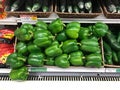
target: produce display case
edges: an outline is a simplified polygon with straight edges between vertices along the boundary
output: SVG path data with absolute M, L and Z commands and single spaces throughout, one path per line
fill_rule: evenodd
M 27 81 L 120 81 L 120 71 L 119 66 L 117 67 L 116 65 L 115 67 L 110 65 L 111 66 L 98 68 L 79 67 L 75 67 L 71 66 L 70 68 L 63 69 L 55 66 L 51 66 L 37 67 L 29 67 L 29 71 L 30 73 L 28 78 Z M 120 24 L 120 20 L 119 18 L 115 19 L 110 19 L 106 18 L 103 14 L 100 15 L 93 18 L 84 17 L 80 18 L 81 17 L 77 18 L 74 17 L 70 18 L 61 18 L 61 19 L 64 23 L 68 23 L 72 21 L 77 21 L 83 24 L 93 24 L 97 22 L 97 21 L 102 22 L 108 24 Z M 24 23 L 21 18 L 11 17 L 13 18 L 7 18 L 3 20 L 0 20 L 0 25 L 18 25 L 22 23 Z M 9 79 L 9 74 L 11 69 L 9 68 L 0 68 L 0 80 L 3 81 L 11 81 L 10 77 Z M 53 21 L 54 20 L 60 16 L 58 15 L 57 17 L 56 13 L 52 13 L 53 15 L 53 17 L 43 18 L 38 18 L 38 20 L 42 20 L 47 23 L 49 23 Z M 37 22 L 35 21 L 27 21 L 27 23 L 34 24 Z M 103 65 L 106 66 L 104 63 L 104 56 L 103 54 Z M 103 47 L 103 45 L 101 48 L 103 53 L 104 55 Z M 100 43 L 102 44 L 102 40 Z

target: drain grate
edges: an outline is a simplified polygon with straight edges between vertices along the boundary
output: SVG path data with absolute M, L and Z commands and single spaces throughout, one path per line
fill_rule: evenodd
M 118 76 L 113 77 L 115 76 L 29 76 L 28 79 L 30 81 L 120 81 L 120 77 Z M 0 81 L 11 81 L 9 77 L 7 76 L 3 76 L 5 75 L 1 76 L 0 77 Z

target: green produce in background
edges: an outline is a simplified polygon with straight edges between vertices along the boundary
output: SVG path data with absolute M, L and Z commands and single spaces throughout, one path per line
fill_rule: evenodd
M 18 42 L 16 45 L 16 50 L 19 54 L 23 54 L 23 55 L 27 53 L 28 49 L 27 51 L 27 45 L 23 42 Z
M 80 48 L 82 51 L 94 53 L 96 52 L 100 53 L 100 49 L 98 41 L 97 41 L 94 39 L 85 39 L 81 40 L 80 44 Z
M 24 3 L 24 1 L 21 2 L 21 0 L 14 0 L 13 4 L 11 6 L 11 10 L 9 11 L 13 12 L 16 11 L 20 9 Z
M 49 0 L 43 0 L 42 11 L 44 12 L 48 12 L 49 10 Z
M 117 43 L 117 40 L 115 36 L 112 32 L 109 31 L 106 35 L 105 38 L 105 40 L 108 44 L 109 42 L 109 44 L 113 50 L 118 51 L 120 51 L 120 45 L 118 41 Z
M 104 63 L 112 65 L 113 64 L 112 57 L 112 50 L 110 46 L 109 47 L 109 43 L 108 45 L 104 40 L 103 43 L 104 51 L 104 55 L 106 62 Z
M 63 54 L 55 58 L 55 65 L 62 68 L 66 68 L 70 67 L 70 64 L 68 60 L 69 59 L 67 54 Z
M 78 50 L 79 48 L 77 44 L 77 41 L 75 40 L 67 40 L 63 42 L 62 49 L 64 53 L 70 53 Z
M 67 40 L 68 37 L 67 36 L 65 32 L 66 31 L 61 31 L 63 32 L 58 33 L 56 37 L 56 41 L 57 40 L 61 42 Z
M 107 34 L 108 30 L 109 29 L 107 24 L 100 22 L 99 22 L 95 23 L 95 25 L 93 27 L 93 34 L 97 37 L 99 38 L 105 36 Z
M 85 66 L 88 67 L 93 67 L 100 68 L 102 65 L 102 58 L 101 54 L 98 54 L 97 53 L 93 54 L 87 55 L 85 59 L 86 59 L 86 61 Z
M 42 0 L 33 0 L 32 12 L 34 12 L 40 9 L 42 5 Z
M 58 19 L 53 20 L 48 26 L 49 31 L 51 31 L 51 33 L 55 34 L 60 32 L 63 31 L 64 27 L 64 24 L 60 18 L 56 18 Z
M 33 27 L 31 24 L 22 24 L 24 25 L 20 25 L 22 26 L 16 30 L 15 31 L 14 33 L 18 40 L 23 41 L 30 41 L 32 39 L 33 35 L 34 28 Z
M 47 47 L 45 50 L 45 54 L 50 57 L 54 57 L 58 56 L 62 54 L 62 49 L 58 46 L 60 46 L 58 42 L 56 41 L 54 42 L 53 42 L 51 46 Z
M 43 66 L 44 65 L 44 61 L 43 61 L 45 56 L 44 55 L 44 54 L 40 52 L 41 53 L 31 53 L 28 58 L 28 64 L 32 66 L 39 67 Z
M 17 54 L 16 52 L 11 54 L 7 57 L 6 64 L 10 65 L 11 68 L 16 69 L 21 67 L 25 65 L 26 59 L 27 58 L 23 56 L 18 54 L 18 52 Z
M 60 10 L 63 14 L 66 10 L 66 0 L 60 0 Z
M 27 47 L 27 48 L 30 53 L 34 53 L 41 52 L 41 48 L 40 48 L 36 45 L 32 43 L 29 43 Z
M 119 64 L 120 63 L 118 57 L 117 58 L 117 53 L 114 51 L 112 51 L 112 59 L 114 64 Z
M 79 33 L 79 37 L 82 41 L 82 39 L 86 39 L 92 34 L 89 29 L 90 28 L 82 27 L 81 26 Z
M 65 32 L 66 30 L 66 34 L 69 38 L 76 39 L 78 38 L 80 29 L 81 26 L 79 22 L 72 21 L 74 22 L 69 22 L 71 23 L 67 24 L 66 28 Z
M 78 51 L 70 53 L 70 60 L 69 58 L 70 63 L 74 66 L 80 66 L 84 65 L 83 58 L 83 53 L 81 51 Z
M 31 0 L 26 0 L 25 5 L 25 10 L 29 12 L 32 12 L 33 0 L 29 1 Z
M 29 74 L 28 70 L 29 69 L 25 66 L 22 67 L 17 69 L 12 69 L 9 75 L 10 79 L 13 80 L 27 80 Z
M 43 29 L 43 30 L 47 30 L 48 25 L 44 22 L 40 20 L 36 22 L 35 26 Z

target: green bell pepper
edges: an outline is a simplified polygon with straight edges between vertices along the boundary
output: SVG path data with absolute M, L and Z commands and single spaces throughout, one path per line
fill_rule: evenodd
M 18 54 L 19 53 L 13 53 L 11 54 L 7 57 L 6 64 L 10 65 L 11 68 L 16 69 L 21 67 L 25 65 L 24 64 L 26 61 L 26 57 L 23 56 Z
M 85 39 L 86 39 L 92 34 L 88 28 L 82 27 L 81 26 L 79 33 L 79 39 L 82 39 L 80 40 Z
M 75 40 L 66 40 L 68 41 L 64 41 L 62 47 L 63 52 L 66 53 L 70 53 L 78 50 L 79 48 L 77 44 L 77 41 Z
M 81 26 L 80 23 L 76 22 L 70 22 L 72 23 L 67 24 L 65 32 L 66 32 L 66 34 L 68 37 L 73 39 L 77 39 L 79 35 L 80 27 Z
M 43 61 L 45 56 L 44 55 L 43 53 L 31 53 L 28 58 L 28 63 L 29 65 L 37 67 L 42 66 L 44 65 L 44 61 Z
M 16 51 L 20 54 L 26 54 L 28 50 L 27 49 L 27 45 L 23 42 L 18 42 L 16 45 Z
M 18 40 L 23 41 L 30 41 L 32 39 L 33 35 L 34 28 L 33 27 L 31 24 L 23 24 L 20 28 L 16 29 L 14 33 Z
M 45 30 L 40 30 L 42 31 L 36 31 L 34 34 L 33 39 L 34 37 L 33 43 L 39 47 L 46 47 L 50 45 L 51 45 L 53 36 L 50 36 L 50 35 L 49 31 Z
M 62 68 L 67 68 L 71 65 L 70 64 L 68 60 L 68 55 L 67 54 L 63 54 L 55 58 L 55 65 Z
M 104 23 L 100 22 L 97 22 L 93 27 L 93 34 L 99 38 L 105 36 L 107 34 L 108 30 L 108 25 Z
M 70 54 L 70 60 L 69 60 L 72 65 L 76 66 L 80 66 L 84 65 L 82 58 L 83 57 L 83 53 L 81 51 L 77 51 Z
M 54 58 L 47 58 L 47 61 L 44 63 L 49 66 L 54 66 L 55 65 L 55 61 Z
M 92 53 L 96 52 L 100 53 L 101 52 L 98 41 L 97 41 L 94 39 L 83 39 L 82 41 L 81 39 L 80 45 L 81 43 L 80 48 L 80 49 L 86 52 L 92 52 Z
M 56 40 L 60 41 L 64 41 L 67 40 L 68 37 L 67 36 L 65 32 L 66 31 L 63 31 L 57 34 L 59 35 L 56 36 Z
M 16 69 L 12 69 L 9 75 L 10 79 L 13 80 L 27 80 L 29 74 L 28 69 L 27 67 L 23 66 L 23 67 Z
M 62 31 L 63 31 L 64 27 L 64 23 L 62 22 L 60 18 L 58 18 L 54 20 L 48 25 L 48 29 L 54 34 L 58 33 Z
M 29 43 L 27 47 L 27 48 L 30 53 L 41 52 L 41 48 L 40 48 L 36 45 L 32 43 Z
M 62 50 L 59 46 L 59 43 L 57 42 L 53 42 L 53 45 L 52 45 L 45 49 L 45 54 L 50 57 L 54 57 L 58 56 L 62 54 Z
M 85 66 L 90 67 L 97 67 L 98 68 L 102 66 L 102 58 L 101 54 L 98 54 L 97 53 L 93 54 L 87 55 L 85 59 L 86 59 L 86 61 Z
M 36 22 L 35 26 L 41 28 L 45 30 L 47 30 L 48 26 L 46 23 L 40 20 Z

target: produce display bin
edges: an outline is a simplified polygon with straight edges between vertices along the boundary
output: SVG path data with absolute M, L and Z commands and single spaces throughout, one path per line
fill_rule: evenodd
M 47 7 L 49 7 L 49 11 L 45 12 L 39 11 L 39 10 L 35 12 L 28 12 L 23 10 L 17 11 L 13 11 L 13 12 L 5 9 L 8 17 L 11 16 L 21 17 L 19 16 L 22 15 L 34 15 L 41 18 L 46 18 L 50 16 L 53 11 L 53 1 L 52 0 L 49 2 L 49 6 Z M 6 0 L 6 8 L 8 7 L 8 8 L 10 7 L 8 5 L 10 4 L 8 4 L 7 6 L 7 2 L 8 3 Z
M 55 7 L 55 12 L 59 17 L 64 18 L 94 18 L 102 14 L 103 12 L 101 7 L 99 3 L 95 0 L 93 0 L 93 1 L 95 5 L 94 7 L 93 5 L 93 12 L 89 13 L 74 13 L 76 12 L 70 13 L 66 12 L 62 13 L 60 10 L 60 7 L 59 0 L 56 0 Z M 95 9 L 97 10 L 94 10 Z

